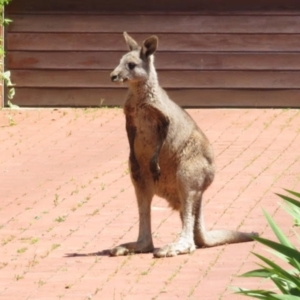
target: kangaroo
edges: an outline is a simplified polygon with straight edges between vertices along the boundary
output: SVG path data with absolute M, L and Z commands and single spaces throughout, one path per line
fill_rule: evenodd
M 120 245 L 109 251 L 112 256 L 125 255 L 129 253 L 142 253 L 154 251 L 154 257 L 168 257 L 192 252 L 197 247 L 208 247 L 231 243 L 235 243 L 251 241 L 254 234 L 228 230 L 220 230 L 206 231 L 204 223 L 202 209 L 202 199 L 204 191 L 208 188 L 214 179 L 215 169 L 213 150 L 207 138 L 190 116 L 174 102 L 170 99 L 164 89 L 160 87 L 154 63 L 154 55 L 158 45 L 158 39 L 155 35 L 148 37 L 141 46 L 130 36 L 124 31 L 124 37 L 130 51 L 122 57 L 119 64 L 111 74 L 111 80 L 116 83 L 127 83 L 129 88 L 124 107 L 124 112 L 126 119 L 126 129 L 130 148 L 129 161 L 129 169 L 137 200 L 139 215 L 139 231 L 137 241 Z M 164 198 L 172 208 L 179 211 L 182 223 L 182 230 L 177 241 L 158 249 L 154 249 L 151 231 L 151 202 L 154 195 Z

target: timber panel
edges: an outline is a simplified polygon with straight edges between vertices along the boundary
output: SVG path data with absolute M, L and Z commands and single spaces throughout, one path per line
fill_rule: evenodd
M 22 106 L 98 106 L 101 102 L 105 105 L 121 105 L 127 89 L 110 83 L 109 75 L 127 49 L 121 32 L 127 31 L 140 43 L 151 33 L 159 36 L 159 49 L 156 55 L 155 62 L 159 75 L 161 85 L 167 89 L 174 100 L 183 106 L 266 106 L 277 107 L 281 106 L 300 107 L 300 1 L 263 0 L 257 1 L 227 1 L 225 6 L 222 0 L 206 1 L 178 1 L 163 0 L 159 3 L 133 0 L 126 1 L 126 7 L 132 7 L 128 11 L 119 0 L 105 1 L 50 0 L 46 1 L 31 0 L 25 1 L 13 0 L 7 10 L 7 16 L 15 21 L 9 25 L 6 34 L 6 67 L 12 71 L 12 78 L 16 86 L 15 102 Z M 211 11 L 213 6 L 218 6 L 217 10 Z M 120 4 L 117 12 L 116 3 Z
M 195 51 L 216 52 L 220 51 L 235 52 L 298 52 L 300 48 L 300 34 L 290 35 L 285 35 L 279 34 L 275 35 L 257 34 L 166 34 L 154 32 L 159 38 L 159 51 L 156 56 L 162 51 Z M 54 51 L 123 51 L 123 55 L 127 50 L 123 37 L 122 32 L 115 34 L 89 33 L 85 34 L 79 33 L 52 33 L 48 34 L 42 33 L 9 33 L 7 39 L 7 44 L 8 50 L 41 51 L 45 51 L 49 50 Z M 141 42 L 149 35 L 147 34 L 131 34 L 136 40 Z
M 215 70 L 300 70 L 300 53 L 288 53 L 284 52 L 278 53 L 270 53 L 212 52 L 189 52 L 191 51 L 182 52 L 160 51 L 155 58 L 155 63 L 157 70 Z M 12 70 L 16 69 L 51 70 L 84 70 L 112 70 L 124 52 L 119 51 L 113 52 L 104 51 L 100 52 L 94 51 L 54 51 L 15 51 L 11 50 L 8 56 L 7 62 Z
M 237 11 L 258 10 L 262 11 L 269 10 L 293 11 L 294 10 L 300 9 L 300 5 L 299 0 L 225 0 L 191 0 L 187 1 L 177 0 L 144 1 L 138 0 L 128 0 L 124 1 L 116 0 L 84 0 L 86 1 L 78 0 L 49 0 L 45 1 L 37 0 L 15 0 L 10 4 L 9 11 L 12 12 L 30 12 L 35 11 L 71 12 L 75 12 L 120 11 L 124 12 L 139 11 L 154 11 L 167 12 L 171 11 L 180 12 L 194 12 L 208 10 L 216 12 Z
M 244 89 L 169 89 L 168 93 L 173 100 L 182 106 L 191 107 L 270 107 L 270 98 L 272 101 L 272 107 L 294 107 L 295 103 L 299 103 L 300 93 L 300 89 L 279 89 L 281 90 L 260 89 L 250 90 Z M 105 89 L 101 88 L 97 89 L 65 88 L 61 89 L 51 88 L 18 88 L 19 99 L 26 99 L 26 106 L 36 106 L 37 102 L 41 106 L 49 106 L 49 103 L 57 107 L 62 106 L 61 99 L 64 99 L 64 106 L 118 106 L 123 105 L 126 88 L 114 89 Z
M 190 88 L 194 89 L 211 88 L 252 88 L 271 89 L 294 88 L 300 88 L 300 71 L 282 71 L 278 72 L 266 71 L 199 71 L 161 71 L 159 74 L 160 84 L 166 88 Z M 74 88 L 78 87 L 83 88 L 121 88 L 110 80 L 110 71 L 86 70 L 83 75 L 81 70 L 45 70 L 15 70 L 12 75 L 13 82 L 17 82 L 19 87 L 47 87 Z
M 44 14 L 40 15 L 32 14 L 20 15 L 12 14 L 10 17 L 18 22 L 13 23 L 10 29 L 11 32 L 32 32 L 49 33 L 53 32 L 57 33 L 61 32 L 88 33 L 111 33 L 120 32 L 120 27 L 129 32 L 140 33 L 147 33 L 152 34 L 153 32 L 166 33 L 219 33 L 277 33 L 300 33 L 300 18 L 296 15 L 232 15 L 206 15 L 202 14 L 194 15 L 187 14 L 183 15 L 133 14 L 91 15 L 93 14 L 80 15 L 76 14 L 72 15 L 66 14 L 54 15 Z

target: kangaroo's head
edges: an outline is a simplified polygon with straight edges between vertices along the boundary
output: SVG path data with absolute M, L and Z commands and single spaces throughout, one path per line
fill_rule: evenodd
M 124 33 L 124 37 L 130 51 L 122 57 L 119 64 L 110 75 L 113 82 L 120 83 L 126 82 L 130 83 L 139 82 L 144 82 L 148 80 L 151 76 L 156 75 L 153 63 L 153 55 L 157 48 L 158 43 L 158 39 L 156 36 L 152 36 L 146 39 L 140 48 L 136 41 L 125 32 Z

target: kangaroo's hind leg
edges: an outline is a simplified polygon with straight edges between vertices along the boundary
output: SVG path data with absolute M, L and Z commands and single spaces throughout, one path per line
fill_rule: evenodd
M 151 229 L 151 204 L 153 196 L 153 192 L 147 188 L 142 188 L 145 186 L 143 183 L 139 184 L 135 183 L 134 185 L 138 204 L 139 218 L 139 232 L 137 241 L 123 244 L 112 249 L 110 252 L 111 255 L 114 256 L 126 255 L 132 253 L 143 253 L 152 252 L 154 248 L 153 243 Z
M 194 202 L 200 197 L 200 193 L 196 191 L 189 191 L 186 195 L 182 195 L 181 203 L 180 214 L 182 221 L 182 230 L 180 234 L 179 239 L 175 242 L 167 245 L 155 251 L 154 254 L 155 257 L 166 257 L 175 256 L 179 254 L 185 254 L 193 252 L 195 250 L 194 235 L 194 227 L 196 214 L 194 208 Z

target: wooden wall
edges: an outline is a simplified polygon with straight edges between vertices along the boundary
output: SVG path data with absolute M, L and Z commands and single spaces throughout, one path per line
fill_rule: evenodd
M 107 1 L 50 0 L 46 1 L 34 0 L 13 0 L 5 13 L 13 22 L 6 31 L 6 68 L 12 70 L 12 79 L 17 84 L 14 102 L 22 106 L 80 106 L 121 105 L 126 91 L 125 87 L 117 86 L 110 82 L 109 75 L 127 49 L 122 35 L 122 31 L 127 31 L 140 42 L 149 35 L 156 34 L 159 38 L 159 50 L 156 55 L 156 64 L 162 86 L 166 88 L 175 101 L 184 106 L 191 107 L 226 107 L 230 106 L 267 107 L 300 107 L 300 1 L 293 0 L 227 1 L 218 0 L 196 1 L 163 0 L 159 2 L 130 0 L 126 1 L 113 0 Z

